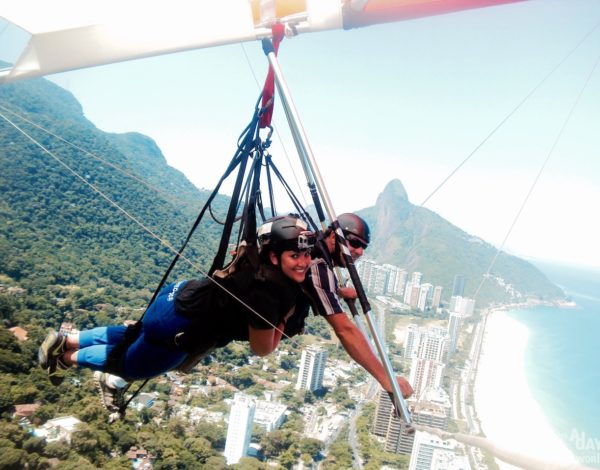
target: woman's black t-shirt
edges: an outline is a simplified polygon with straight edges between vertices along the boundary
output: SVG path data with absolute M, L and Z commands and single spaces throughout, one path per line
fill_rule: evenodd
M 199 351 L 209 343 L 216 347 L 221 347 L 233 340 L 249 340 L 248 326 L 259 329 L 270 329 L 278 326 L 287 314 L 294 308 L 294 313 L 286 322 L 285 334 L 290 337 L 301 331 L 310 306 L 308 299 L 302 292 L 299 285 L 287 278 L 275 266 L 261 265 L 257 273 L 238 271 L 225 278 L 214 281 L 207 279 L 189 281 L 177 295 L 175 305 L 177 313 L 191 319 L 181 346 L 188 351 Z

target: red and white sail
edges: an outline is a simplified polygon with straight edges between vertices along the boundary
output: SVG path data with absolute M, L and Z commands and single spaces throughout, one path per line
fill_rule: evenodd
M 291 34 L 336 29 L 346 29 L 387 22 L 397 21 L 522 0 L 173 0 L 166 2 L 139 0 L 90 2 L 78 0 L 3 0 L 0 6 L 0 16 L 7 27 L 18 28 L 29 40 L 12 66 L 0 71 L 0 81 L 8 81 L 175 52 L 260 39 L 271 36 L 271 26 L 276 23 L 285 23 L 287 33 Z

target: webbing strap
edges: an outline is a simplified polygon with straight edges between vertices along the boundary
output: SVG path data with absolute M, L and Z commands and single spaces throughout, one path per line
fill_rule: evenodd
M 239 201 L 239 196 L 243 182 L 246 163 L 251 156 L 254 149 L 258 131 L 257 125 L 259 118 L 260 110 L 257 106 L 251 122 L 244 130 L 238 140 L 238 147 L 228 167 L 198 215 L 184 242 L 161 279 L 146 309 L 138 321 L 138 326 L 149 307 L 155 300 L 194 233 L 212 202 L 218 193 L 222 184 L 237 166 L 239 170 L 235 188 L 224 230 L 227 230 L 227 236 L 223 235 L 221 240 L 220 249 L 225 242 L 225 248 L 222 254 L 219 252 L 217 256 L 222 255 L 223 260 L 227 249 L 227 244 L 235 218 Z M 150 379 L 146 379 L 130 397 L 123 403 L 119 409 L 119 413 L 122 418 L 125 414 L 125 411 L 130 402 L 136 397 L 147 383 Z M 210 271 L 212 272 L 218 260 L 216 258 Z M 254 228 L 256 224 L 254 219 L 253 224 Z
M 207 200 L 197 217 L 184 242 L 171 262 L 154 292 L 152 297 L 145 310 L 152 304 L 165 284 L 168 278 L 189 242 L 194 233 L 214 199 L 218 194 L 221 186 L 233 171 L 234 169 L 247 160 L 248 154 L 251 150 L 250 145 L 243 145 L 249 141 L 253 141 L 256 132 L 256 128 L 260 109 L 256 108 L 252 120 L 242 133 L 238 141 L 238 147 L 224 174 L 221 177 L 215 188 Z M 139 321 L 141 321 L 146 312 L 144 312 Z M 243 174 L 243 171 L 239 173 Z
M 253 136 L 248 135 L 244 142 L 242 150 L 243 155 L 233 191 L 218 250 L 208 274 L 211 276 L 216 269 L 221 269 L 223 265 L 228 248 L 229 241 L 239 206 L 240 195 L 244 180 L 246 166 L 249 156 L 254 148 L 253 142 L 254 142 Z
M 270 156 L 267 156 L 266 159 L 267 168 L 272 170 L 276 177 L 277 177 L 284 188 L 296 210 L 309 225 L 313 231 L 318 231 L 319 229 L 315 223 L 310 215 L 303 206 L 299 199 L 295 194 L 276 166 L 273 162 Z
M 273 111 L 275 85 L 274 78 L 274 74 L 270 65 L 269 70 L 264 84 L 262 96 L 262 104 L 263 112 L 260 120 L 259 127 L 264 128 L 269 127 L 271 123 Z M 284 37 L 284 24 L 275 24 L 272 28 L 272 41 L 275 54 L 278 53 L 279 46 Z

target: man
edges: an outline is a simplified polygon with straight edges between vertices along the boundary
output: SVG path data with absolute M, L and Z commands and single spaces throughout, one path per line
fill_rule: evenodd
M 342 309 L 340 297 L 347 299 L 357 299 L 355 288 L 345 287 L 340 288 L 333 272 L 333 266 L 344 267 L 345 261 L 334 230 L 331 226 L 324 234 L 324 245 L 329 253 L 318 253 L 311 266 L 303 286 L 313 301 L 313 307 L 319 315 L 323 316 L 331 326 L 347 353 L 379 382 L 384 389 L 389 392 L 393 390 L 382 362 L 375 356 L 367 339 Z M 355 260 L 362 256 L 370 241 L 370 230 L 367 223 L 360 217 L 351 213 L 343 213 L 338 218 L 338 222 L 347 241 L 351 257 Z M 407 380 L 401 377 L 397 377 L 401 393 L 406 398 L 413 394 L 413 390 Z M 331 260 L 332 265 L 327 262 L 327 258 Z

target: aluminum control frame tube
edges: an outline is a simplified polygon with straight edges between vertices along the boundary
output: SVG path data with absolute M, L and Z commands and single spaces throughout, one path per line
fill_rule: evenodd
M 270 40 L 263 39 L 263 49 L 268 58 L 269 62 L 274 74 L 276 84 L 294 141 L 300 156 L 301 162 L 309 182 L 314 181 L 320 194 L 324 201 L 325 208 L 331 221 L 337 220 L 333 207 L 309 143 L 277 59 Z M 411 424 L 411 417 L 397 382 L 391 363 L 383 345 L 370 308 L 364 312 L 381 360 L 393 390 L 393 398 L 396 410 L 398 410 L 407 424 Z M 360 282 L 352 263 L 355 276 L 350 269 L 351 277 L 354 283 L 356 278 Z M 369 305 L 365 295 L 365 301 L 360 299 L 364 311 L 364 305 Z M 358 287 L 359 297 L 362 290 Z

